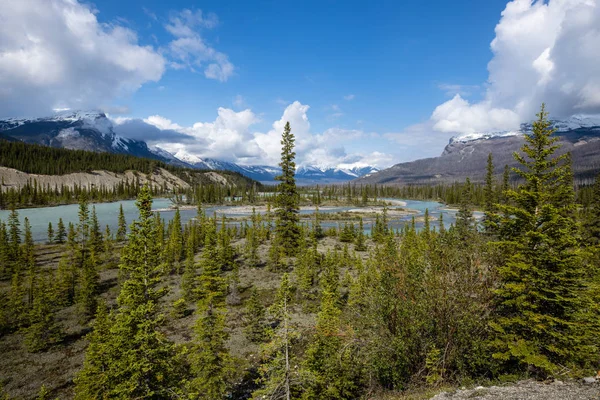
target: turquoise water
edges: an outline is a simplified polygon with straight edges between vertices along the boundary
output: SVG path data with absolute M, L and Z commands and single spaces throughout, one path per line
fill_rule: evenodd
M 78 204 L 53 207 L 35 208 L 18 210 L 22 230 L 24 218 L 28 218 L 32 228 L 32 234 L 35 241 L 40 242 L 47 240 L 47 232 L 48 222 L 52 223 L 55 230 L 60 217 L 66 226 L 70 223 L 77 224 Z M 119 206 L 122 205 L 128 226 L 138 215 L 134 200 L 109 203 L 102 203 L 90 205 L 95 207 L 99 222 L 103 232 L 105 226 L 109 225 L 111 232 L 115 233 L 118 225 Z M 429 209 L 432 227 L 436 226 L 440 213 L 444 213 L 444 221 L 447 228 L 454 221 L 455 211 L 443 210 L 443 205 L 437 202 L 427 201 L 401 200 L 407 202 L 406 206 L 399 208 L 406 208 L 418 211 L 417 218 L 423 215 L 425 209 Z M 249 216 L 249 212 L 242 212 L 236 207 L 219 206 L 205 208 L 207 215 L 212 216 L 215 211 L 219 215 L 225 214 L 226 216 L 237 217 Z M 169 208 L 172 204 L 169 199 L 159 198 L 153 201 L 153 209 L 160 209 L 161 216 L 167 221 L 172 220 L 176 210 L 163 210 Z M 390 217 L 390 226 L 394 229 L 400 229 L 407 223 L 411 221 L 412 216 L 404 216 L 400 217 Z M 196 210 L 180 210 L 182 223 L 185 223 L 196 216 Z M 323 214 L 346 211 L 357 207 L 334 207 L 319 210 Z M 0 220 L 7 221 L 9 210 L 0 210 Z M 332 226 L 338 226 L 337 222 L 323 222 L 322 225 L 325 229 Z M 371 226 L 371 221 L 365 221 L 365 232 L 369 233 Z M 312 214 L 314 210 L 301 210 L 300 214 Z M 416 222 L 417 229 L 422 227 L 422 222 Z M 475 213 L 478 218 L 481 214 Z

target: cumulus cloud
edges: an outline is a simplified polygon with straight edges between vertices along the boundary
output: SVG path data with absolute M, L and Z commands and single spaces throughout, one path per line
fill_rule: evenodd
M 165 69 L 165 59 L 152 47 L 139 45 L 135 32 L 120 25 L 99 23 L 93 9 L 74 0 L 22 0 L 2 2 L 0 9 L 0 110 L 8 116 L 17 115 L 50 113 L 53 108 L 88 108 L 97 107 L 119 95 L 133 92 L 146 82 L 159 80 Z
M 542 102 L 546 102 L 552 117 L 560 118 L 579 113 L 593 114 L 600 113 L 600 75 L 598 68 L 600 59 L 600 0 L 551 0 L 547 2 L 531 0 L 514 0 L 508 3 L 495 30 L 496 35 L 490 46 L 494 55 L 488 66 L 489 76 L 483 101 L 471 103 L 458 93 L 452 99 L 437 107 L 431 116 L 435 130 L 445 132 L 470 133 L 483 130 L 503 130 L 517 128 L 519 123 L 533 119 Z
M 201 10 L 192 11 L 185 9 L 178 13 L 173 13 L 165 25 L 166 30 L 175 37 L 168 45 L 165 51 L 171 58 L 170 66 L 176 69 L 187 68 L 194 72 L 199 68 L 203 69 L 204 75 L 208 78 L 225 82 L 234 74 L 234 66 L 229 60 L 227 55 L 208 45 L 200 33 L 200 28 L 211 29 L 218 25 L 218 18 L 213 14 L 204 15 Z
M 150 116 L 142 120 L 122 117 L 112 118 L 117 133 L 124 136 L 144 140 L 150 145 L 156 145 L 174 154 L 181 151 L 203 158 L 212 158 L 250 165 L 276 165 L 280 162 L 281 137 L 285 124 L 289 121 L 296 140 L 295 146 L 297 166 L 316 165 L 326 167 L 343 166 L 347 168 L 370 165 L 382 167 L 391 165 L 392 155 L 377 152 L 347 153 L 344 144 L 363 139 L 368 136 L 362 131 L 337 128 L 330 128 L 320 133 L 312 132 L 308 116 L 309 106 L 296 101 L 286 107 L 280 119 L 273 122 L 268 132 L 258 132 L 252 128 L 261 119 L 249 109 L 237 112 L 227 108 L 219 108 L 216 119 L 211 122 L 198 122 L 190 126 L 183 126 L 169 119 L 159 115 Z

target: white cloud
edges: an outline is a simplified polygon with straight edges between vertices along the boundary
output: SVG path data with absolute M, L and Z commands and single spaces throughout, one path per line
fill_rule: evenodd
M 196 73 L 196 68 L 202 68 L 207 78 L 218 80 L 222 82 L 226 81 L 233 75 L 235 67 L 229 60 L 227 55 L 214 49 L 206 43 L 200 33 L 201 28 L 211 29 L 218 25 L 218 18 L 213 14 L 203 15 L 201 10 L 193 11 L 185 9 L 180 12 L 172 14 L 164 28 L 176 38 L 170 42 L 165 50 L 172 60 L 169 65 L 176 70 L 186 68 Z
M 233 102 L 234 106 L 239 107 L 237 108 L 243 107 L 246 103 L 242 95 L 239 94 L 234 97 Z
M 353 100 L 355 97 L 355 95 L 353 94 L 349 94 L 345 96 L 343 96 L 344 100 L 349 101 Z
M 249 109 L 237 112 L 227 108 L 219 108 L 217 118 L 212 122 L 198 122 L 190 126 L 183 126 L 159 115 L 154 115 L 144 119 L 113 118 L 116 132 L 125 136 L 145 140 L 151 145 L 156 145 L 173 153 L 181 150 L 202 158 L 213 158 L 251 165 L 276 165 L 280 162 L 281 137 L 285 124 L 289 121 L 296 141 L 295 146 L 297 165 L 317 165 L 327 167 L 346 165 L 360 166 L 373 165 L 381 167 L 391 165 L 392 156 L 377 152 L 354 153 L 348 154 L 343 145 L 364 139 L 367 135 L 362 131 L 337 128 L 330 128 L 321 133 L 312 133 L 307 113 L 310 107 L 296 101 L 287 106 L 279 120 L 273 122 L 271 129 L 265 133 L 253 131 L 252 126 L 259 122 L 259 117 Z M 144 135 L 144 127 L 149 131 Z
M 533 119 L 542 102 L 546 102 L 552 117 L 561 118 L 577 113 L 595 114 L 600 112 L 600 74 L 598 68 L 600 61 L 600 7 L 599 0 L 551 0 L 547 1 L 515 0 L 508 3 L 495 30 L 496 36 L 490 45 L 494 55 L 488 66 L 489 76 L 483 101 L 475 103 L 466 102 L 459 92 L 450 100 L 436 108 L 431 117 L 435 129 L 444 132 L 468 133 L 480 130 L 500 130 L 516 128 L 522 122 Z
M 159 80 L 165 69 L 165 59 L 152 47 L 139 45 L 135 32 L 120 25 L 99 23 L 93 9 L 74 0 L 21 0 L 17 1 L 3 1 L 0 10 L 0 110 L 5 115 L 48 114 L 54 108 L 90 108 L 105 104 L 116 96 L 133 92 L 146 82 Z

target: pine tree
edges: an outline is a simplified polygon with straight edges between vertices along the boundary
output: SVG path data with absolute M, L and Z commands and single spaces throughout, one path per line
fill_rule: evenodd
M 219 261 L 218 252 L 215 248 L 214 230 L 210 230 L 207 235 L 201 263 L 202 272 L 199 278 L 199 295 L 198 307 L 196 312 L 197 318 L 194 328 L 194 340 L 190 357 L 191 370 L 194 377 L 189 383 L 187 388 L 191 399 L 219 399 L 225 396 L 232 371 L 232 361 L 226 346 L 228 335 L 225 328 L 226 307 L 225 309 L 226 280 L 221 276 L 222 266 Z
M 499 217 L 497 213 L 497 209 L 496 204 L 497 204 L 496 193 L 494 189 L 494 172 L 493 157 L 492 153 L 489 153 L 487 162 L 486 173 L 486 177 L 484 191 L 484 216 L 483 223 L 486 233 L 490 235 L 495 233 L 497 230 L 498 221 Z
M 9 259 L 12 260 L 12 272 L 19 272 L 22 270 L 22 266 L 20 265 L 19 260 L 21 259 L 20 255 L 21 234 L 19 217 L 18 213 L 15 208 L 14 202 L 11 202 L 10 207 L 10 212 L 7 223 L 9 230 L 8 232 L 9 236 L 9 252 L 10 256 Z
M 194 340 L 191 351 L 190 357 L 191 371 L 194 377 L 187 386 L 190 399 L 197 399 L 216 400 L 225 398 L 233 369 L 233 364 L 226 345 L 229 336 L 225 329 L 226 307 L 213 296 L 199 301 L 196 313 L 198 317 L 194 327 Z
M 261 304 L 258 293 L 255 287 L 253 287 L 249 298 L 246 303 L 245 310 L 245 327 L 244 331 L 246 338 L 252 342 L 261 342 L 266 339 L 267 331 L 267 325 L 265 307 Z
M 89 228 L 89 245 L 91 250 L 97 255 L 101 254 L 103 249 L 103 240 L 102 235 L 95 208 L 93 205 L 91 216 Z
M 47 243 L 49 244 L 53 244 L 54 242 L 55 236 L 53 227 L 51 222 L 49 222 L 48 225 L 47 236 L 48 234 L 48 239 Z
M 474 227 L 474 221 L 472 209 L 472 186 L 469 178 L 467 178 L 462 191 L 460 206 L 456 216 L 456 222 L 455 226 L 458 236 L 463 244 L 467 244 L 467 242 L 473 233 Z
M 112 325 L 111 317 L 108 313 L 106 304 L 103 302 L 99 302 L 97 308 L 92 332 L 87 335 L 88 345 L 83 367 L 78 373 L 74 380 L 76 392 L 75 397 L 78 400 L 97 399 L 106 398 L 111 389 L 110 375 L 108 372 L 111 368 L 110 362 L 113 355 L 109 354 L 109 351 L 114 350 L 107 344 L 110 339 L 110 329 Z
M 86 256 L 79 278 L 79 285 L 76 299 L 81 322 L 84 323 L 88 321 L 93 315 L 97 308 L 97 300 L 99 281 L 99 276 L 97 270 L 97 262 L 95 253 L 92 251 Z
M 126 239 L 127 229 L 126 222 L 125 218 L 122 204 L 120 204 L 118 220 L 118 227 L 116 235 L 116 239 L 118 242 L 122 242 Z
M 168 259 L 171 265 L 180 262 L 182 257 L 184 248 L 183 247 L 183 238 L 181 222 L 181 218 L 179 208 L 177 208 L 173 219 L 171 222 L 171 228 L 169 240 L 169 257 Z
M 355 251 L 362 252 L 367 250 L 366 243 L 366 238 L 365 238 L 363 221 L 362 216 L 359 221 L 359 226 L 355 242 Z
M 276 210 L 276 239 L 281 248 L 283 253 L 287 256 L 294 255 L 297 249 L 300 234 L 299 225 L 299 197 L 296 186 L 295 177 L 295 167 L 294 136 L 291 132 L 290 125 L 288 121 L 285 126 L 281 141 L 282 149 L 280 166 L 282 170 L 282 175 L 276 177 L 275 179 L 282 182 L 277 186 L 279 192 L 276 198 L 277 209 Z
M 145 185 L 140 188 L 136 204 L 139 211 L 139 219 L 131 224 L 129 240 L 122 253 L 120 268 L 126 278 L 122 285 L 117 301 L 119 307 L 111 324 L 109 337 L 104 341 L 108 358 L 100 361 L 96 360 L 97 353 L 86 354 L 86 364 L 90 368 L 80 374 L 77 383 L 76 391 L 83 393 L 94 384 L 93 379 L 107 383 L 101 390 L 100 398 L 142 398 L 155 399 L 174 398 L 178 396 L 181 376 L 179 358 L 172 343 L 159 330 L 163 320 L 157 301 L 165 294 L 165 289 L 161 288 L 161 266 L 159 262 L 159 245 L 156 241 L 156 224 L 151 210 L 152 200 L 149 187 Z M 100 362 L 109 366 L 108 370 L 99 371 L 92 368 Z
M 496 290 L 497 316 L 492 325 L 496 333 L 494 357 L 517 367 L 529 367 L 542 375 L 556 373 L 560 365 L 582 365 L 593 358 L 593 345 L 598 335 L 597 324 L 588 322 L 597 320 L 598 315 L 590 315 L 595 309 L 590 302 L 576 236 L 575 209 L 572 173 L 568 155 L 554 156 L 559 147 L 543 104 L 537 119 L 534 123 L 532 134 L 525 136 L 525 143 L 521 149 L 524 155 L 514 153 L 521 167 L 513 170 L 525 181 L 515 190 L 508 190 L 506 194 L 511 203 L 499 207 L 505 214 L 500 222 L 507 238 L 501 243 L 506 259 L 498 270 L 502 285 Z
M 25 266 L 27 277 L 27 292 L 28 304 L 32 306 L 35 286 L 36 285 L 37 271 L 35 260 L 35 249 L 29 219 L 26 217 L 24 221 L 25 236 L 21 251 L 22 257 L 21 265 Z
M 60 342 L 64 336 L 63 330 L 55 319 L 55 311 L 49 297 L 50 290 L 45 278 L 40 283 L 36 291 L 32 308 L 30 314 L 30 326 L 25 329 L 25 344 L 29 352 L 37 352 L 45 350 L 51 346 Z
M 197 281 L 195 259 L 194 261 L 195 254 L 194 243 L 193 244 L 194 239 L 192 235 L 188 235 L 186 242 L 186 256 L 184 270 L 181 282 L 181 286 L 183 294 L 183 298 L 187 301 L 192 301 L 196 299 L 196 283 Z
M 59 218 L 58 225 L 57 224 L 56 243 L 58 244 L 62 244 L 65 242 L 66 238 L 66 230 L 62 218 Z
M 291 399 L 301 382 L 298 372 L 292 369 L 292 365 L 295 361 L 292 354 L 292 342 L 296 336 L 290 321 L 290 307 L 292 296 L 292 292 L 288 274 L 283 275 L 280 287 L 278 291 L 275 303 L 270 307 L 270 312 L 278 324 L 277 328 L 272 332 L 270 342 L 263 346 L 263 362 L 259 368 L 260 376 L 258 382 L 263 386 L 252 394 L 252 399 Z
M 600 173 L 596 178 L 593 188 L 591 200 L 587 217 L 584 225 L 585 227 L 585 235 L 587 243 L 592 246 L 600 246 Z

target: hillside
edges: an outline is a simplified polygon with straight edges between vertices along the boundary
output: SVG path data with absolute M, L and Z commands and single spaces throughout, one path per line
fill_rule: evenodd
M 483 181 L 488 154 L 492 152 L 494 159 L 494 165 L 498 175 L 502 174 L 505 165 L 512 167 L 517 166 L 512 153 L 519 151 L 524 142 L 523 136 L 530 129 L 530 125 L 523 125 L 521 131 L 517 132 L 472 135 L 452 138 L 440 156 L 397 164 L 389 168 L 353 181 L 359 184 L 424 184 L 447 183 L 462 181 L 468 177 L 475 181 Z M 590 183 L 600 170 L 600 127 L 575 125 L 566 121 L 556 121 L 555 126 L 558 130 L 555 135 L 559 138 L 558 142 L 561 146 L 559 153 L 571 152 L 575 177 L 578 183 Z
M 238 173 L 229 171 L 206 171 L 174 166 L 156 160 L 128 155 L 78 150 L 72 150 L 0 140 L 0 166 L 4 167 L 0 171 L 4 183 L 3 190 L 24 185 L 28 179 L 33 179 L 40 185 L 50 184 L 51 186 L 64 184 L 71 187 L 76 184 L 82 186 L 92 185 L 110 187 L 125 181 L 133 182 L 138 178 L 141 184 L 146 182 L 148 176 L 152 182 L 172 188 L 173 185 L 183 188 L 196 184 L 218 184 L 243 187 L 254 185 L 254 181 Z

